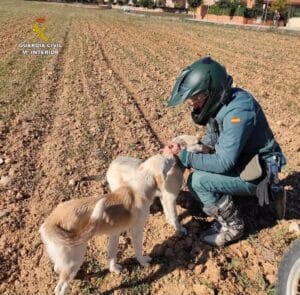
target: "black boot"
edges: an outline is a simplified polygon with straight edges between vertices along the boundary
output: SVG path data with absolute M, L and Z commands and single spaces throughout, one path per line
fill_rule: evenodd
M 215 217 L 217 219 L 212 226 L 212 227 L 202 233 L 199 239 L 204 242 L 213 246 L 222 246 L 232 242 L 236 241 L 242 237 L 244 229 L 244 224 L 243 220 L 239 217 L 238 212 L 234 204 L 230 195 L 224 195 L 215 205 L 208 207 L 204 207 L 203 210 L 207 215 Z

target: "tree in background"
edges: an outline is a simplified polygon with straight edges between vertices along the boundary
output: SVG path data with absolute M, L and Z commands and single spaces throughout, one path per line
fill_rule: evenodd
M 280 16 L 279 19 L 279 20 L 283 20 L 284 26 L 285 26 L 288 20 L 288 12 L 289 2 L 288 4 L 287 0 L 274 0 L 274 2 L 273 3 L 272 1 L 271 10 L 274 14 L 277 10 L 278 11 Z
M 138 0 L 137 4 L 138 2 L 138 6 L 139 5 L 146 8 L 154 8 L 154 1 L 152 0 Z
M 288 9 L 288 4 L 287 0 L 275 0 L 272 2 L 271 9 L 273 11 L 275 11 L 276 10 L 282 13 L 287 11 Z
M 156 0 L 155 4 L 157 8 L 158 7 L 161 8 L 166 7 L 166 0 Z
M 202 3 L 203 0 L 188 0 L 189 8 L 193 13 L 193 17 L 195 18 L 195 15 L 197 7 L 199 7 Z
M 198 7 L 202 4 L 202 0 L 188 0 L 189 7 L 197 8 Z
M 186 0 L 172 0 L 173 5 L 174 3 L 174 8 L 179 9 L 185 9 L 186 4 Z
M 122 5 L 120 6 L 124 5 L 127 5 L 129 1 L 130 0 L 117 0 L 117 4 Z

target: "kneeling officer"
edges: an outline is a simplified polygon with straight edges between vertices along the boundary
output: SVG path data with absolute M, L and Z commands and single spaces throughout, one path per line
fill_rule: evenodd
M 240 88 L 232 87 L 233 79 L 222 65 L 210 57 L 204 57 L 183 70 L 177 79 L 168 102 L 168 106 L 175 106 L 187 100 L 192 108 L 192 120 L 199 125 L 207 125 L 207 131 L 201 142 L 210 152 L 206 153 L 194 153 L 179 149 L 178 144 L 172 143 L 164 147 L 163 151 L 165 155 L 173 154 L 177 156 L 180 162 L 184 167 L 194 169 L 188 179 L 188 186 L 190 190 L 203 204 L 203 210 L 207 215 L 212 216 L 216 219 L 211 228 L 202 233 L 200 237 L 202 241 L 214 246 L 222 246 L 241 238 L 244 230 L 244 223 L 233 202 L 232 195 L 258 195 L 260 205 L 269 204 L 269 200 L 283 193 L 283 189 L 278 179 L 278 173 L 286 162 L 284 155 L 274 137 L 261 107 L 251 94 Z M 281 209 L 280 218 L 284 213 L 285 200 L 281 199 Z

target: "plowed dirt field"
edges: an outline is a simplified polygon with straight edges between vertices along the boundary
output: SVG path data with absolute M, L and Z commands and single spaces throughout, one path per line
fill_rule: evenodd
M 176 236 L 173 229 L 166 223 L 159 201 L 155 202 L 145 229 L 144 249 L 154 258 L 149 268 L 141 268 L 134 259 L 130 240 L 127 235 L 121 237 L 119 259 L 125 270 L 119 275 L 108 273 L 106 261 L 106 237 L 100 237 L 90 241 L 85 262 L 70 290 L 70 294 L 204 294 L 253 295 L 274 294 L 277 267 L 283 252 L 298 234 L 289 230 L 290 225 L 300 218 L 300 140 L 299 37 L 176 21 L 170 21 L 127 15 L 117 11 L 79 8 L 17 0 L 3 0 L 0 4 L 0 232 L 0 294 L 52 294 L 56 283 L 56 277 L 42 244 L 37 230 L 45 218 L 58 203 L 64 200 L 101 194 L 108 191 L 106 181 L 79 181 L 85 176 L 104 176 L 109 164 L 118 154 L 145 158 L 158 152 L 161 146 L 174 136 L 181 134 L 202 134 L 203 130 L 195 126 L 191 121 L 188 107 L 184 105 L 174 109 L 167 109 L 166 102 L 176 77 L 181 69 L 195 60 L 209 54 L 224 64 L 232 75 L 236 84 L 251 91 L 264 108 L 270 124 L 289 161 L 281 176 L 288 190 L 287 221 L 274 221 L 265 209 L 258 208 L 254 199 L 240 198 L 236 200 L 246 222 L 246 234 L 240 242 L 224 248 L 214 249 L 199 242 L 197 236 L 211 221 L 201 214 L 200 206 L 184 188 L 178 200 L 178 212 L 189 233 L 187 237 Z M 38 17 L 44 17 L 49 43 L 62 43 L 58 55 L 47 56 L 22 54 L 19 45 L 24 42 L 32 43 L 35 36 L 32 27 Z

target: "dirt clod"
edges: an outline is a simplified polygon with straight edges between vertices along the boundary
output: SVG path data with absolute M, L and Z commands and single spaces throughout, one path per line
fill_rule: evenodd
M 198 295 L 213 295 L 214 293 L 214 291 L 206 286 L 204 285 L 198 284 L 194 284 L 193 287 L 193 291 Z
M 299 224 L 295 222 L 291 222 L 288 229 L 289 229 L 289 232 L 294 233 L 292 232 L 299 234 L 300 232 L 300 228 Z
M 12 178 L 8 176 L 2 176 L 0 179 L 0 187 L 3 186 L 1 187 L 5 187 L 9 186 L 10 182 L 11 184 Z

